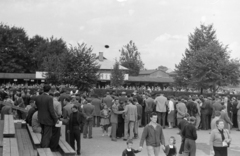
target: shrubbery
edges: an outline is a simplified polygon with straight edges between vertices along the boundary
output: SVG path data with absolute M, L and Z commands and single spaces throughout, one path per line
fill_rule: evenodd
M 166 96 L 168 97 L 169 96 L 173 96 L 177 97 L 181 96 L 184 97 L 188 97 L 190 95 L 200 95 L 202 94 L 194 92 L 184 92 L 168 91 L 152 91 L 150 94 L 153 96 L 157 96 L 155 95 L 162 93 Z M 110 93 L 115 92 L 117 94 L 121 94 L 122 92 L 126 92 L 127 95 L 131 94 L 135 91 L 133 90 L 124 90 L 108 89 L 94 89 L 93 92 L 93 94 L 95 94 L 99 97 L 104 97 L 108 91 Z M 240 95 L 230 94 L 219 94 L 217 95 L 224 96 L 229 95 L 231 97 L 239 97 L 240 99 Z M 210 93 L 203 93 L 202 95 L 203 95 L 206 96 L 214 96 Z M 137 92 L 144 93 L 142 92 L 147 92 L 149 93 L 148 91 L 140 90 Z

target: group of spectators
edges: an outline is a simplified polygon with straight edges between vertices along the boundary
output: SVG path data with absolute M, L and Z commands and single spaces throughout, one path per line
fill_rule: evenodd
M 229 131 L 233 126 L 240 130 L 240 106 L 239 99 L 227 96 L 223 97 L 219 96 L 209 97 L 200 96 L 178 97 L 170 96 L 166 97 L 162 94 L 152 96 L 150 93 L 141 93 L 136 91 L 129 95 L 124 92 L 119 94 L 107 92 L 105 97 L 98 97 L 94 94 L 89 97 L 80 94 L 76 91 L 57 90 L 51 91 L 51 86 L 45 84 L 42 91 L 38 92 L 30 93 L 30 90 L 17 90 L 14 94 L 10 94 L 8 89 L 2 89 L 0 92 L 0 97 L 5 104 L 0 106 L 1 112 L 1 117 L 3 120 L 4 114 L 14 114 L 15 118 L 25 119 L 28 124 L 32 126 L 34 132 L 43 134 L 41 143 L 42 147 L 50 147 L 53 151 L 57 150 L 59 140 L 61 133 L 61 126 L 57 126 L 61 122 L 66 125 L 65 134 L 66 141 L 75 149 L 75 140 L 77 143 L 77 153 L 80 154 L 81 140 L 81 133 L 83 133 L 83 138 L 93 138 L 92 127 L 102 127 L 103 136 L 110 136 L 112 141 L 116 141 L 121 138 L 131 144 L 131 140 L 139 137 L 138 128 L 145 127 L 141 138 L 139 152 L 141 150 L 145 139 L 147 145 L 158 146 L 166 144 L 161 129 L 165 129 L 167 124 L 169 128 L 179 128 L 179 133 L 182 137 L 182 145 L 179 152 L 196 153 L 196 145 L 194 148 L 194 143 L 197 138 L 194 131 L 199 130 L 218 129 L 221 135 L 225 139 L 229 138 Z M 151 133 L 152 129 L 149 125 L 153 126 L 155 130 L 159 130 L 160 140 L 157 141 L 157 144 L 151 143 L 152 139 L 149 139 L 147 133 Z M 27 113 L 20 111 L 12 111 L 12 105 L 26 109 Z M 148 153 L 159 153 L 159 150 L 147 147 Z M 216 143 L 214 143 L 214 132 L 211 136 L 213 148 Z M 189 122 L 190 127 L 184 129 Z M 111 132 L 107 131 L 111 125 Z M 184 149 L 186 143 L 189 148 Z M 221 123 L 224 124 L 221 132 Z M 166 151 L 165 146 L 161 147 Z M 161 128 L 156 129 L 159 125 Z
M 121 86 L 117 88 L 115 87 L 109 86 L 111 85 L 108 85 L 104 86 L 97 86 L 98 89 L 111 89 L 115 90 L 116 89 L 125 90 L 142 91 L 146 91 L 150 92 L 159 91 L 176 92 L 183 92 L 196 93 L 200 93 L 201 91 L 202 90 L 191 88 L 183 88 L 167 86 L 166 87 L 154 86 L 147 86 L 143 85 L 139 86 Z M 218 94 L 240 94 L 239 89 L 237 90 L 229 88 L 220 88 L 215 92 Z M 203 93 L 212 93 L 213 91 L 209 89 L 205 89 L 207 90 L 203 90 Z
M 30 93 L 30 90 L 15 90 L 14 94 L 9 94 L 10 91 L 5 88 L 0 90 L 0 100 L 1 120 L 4 120 L 4 115 L 8 114 L 12 114 L 14 117 L 14 119 L 18 119 L 25 120 L 31 127 L 32 125 L 33 132 L 42 134 L 41 145 L 42 148 L 49 148 L 53 151 L 58 151 L 59 145 L 58 147 L 61 134 L 61 124 L 66 124 L 65 136 L 65 140 L 70 144 L 73 149 L 75 149 L 75 140 L 77 143 L 77 147 L 76 151 L 79 156 L 81 146 L 80 142 L 81 136 L 80 138 L 81 131 L 83 127 L 83 122 L 85 118 L 83 113 L 79 111 L 79 105 L 76 96 L 71 96 L 63 91 L 56 90 L 52 93 L 50 85 L 44 85 L 42 90 L 39 92 Z M 17 108 L 22 108 L 22 110 Z M 76 105 L 74 104 L 76 101 Z

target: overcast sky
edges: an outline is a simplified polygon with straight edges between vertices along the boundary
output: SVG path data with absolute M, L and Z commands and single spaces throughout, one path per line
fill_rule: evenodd
M 195 28 L 200 26 L 201 23 L 207 24 L 214 24 L 214 27 L 217 31 L 217 37 L 223 44 L 228 45 L 230 50 L 232 51 L 231 56 L 240 58 L 240 17 L 239 0 L 0 0 L 0 21 L 8 25 L 26 28 L 27 34 L 31 37 L 37 34 L 45 37 L 49 37 L 53 36 L 58 38 L 62 38 L 69 44 L 76 45 L 77 42 L 81 43 L 84 42 L 93 47 L 95 52 L 104 51 L 104 56 L 111 60 L 119 58 L 120 54 L 119 49 L 131 40 L 135 42 L 141 54 L 142 59 L 147 69 L 157 68 L 160 64 L 174 69 L 181 59 L 184 52 L 188 45 L 188 35 L 193 32 Z M 109 45 L 110 49 L 105 49 L 103 45 Z

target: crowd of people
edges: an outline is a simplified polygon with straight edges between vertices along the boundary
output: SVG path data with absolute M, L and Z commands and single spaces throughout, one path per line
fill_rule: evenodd
M 102 89 L 111 89 L 116 90 L 114 89 L 128 90 L 145 91 L 151 92 L 158 91 L 175 92 L 183 92 L 196 93 L 200 93 L 201 91 L 200 89 L 190 88 L 184 88 L 178 87 L 166 86 L 162 87 L 158 86 L 147 86 L 143 85 L 139 86 L 121 86 L 117 88 L 113 87 L 109 85 L 105 85 L 107 86 L 98 86 L 95 88 Z M 217 88 L 219 89 L 215 92 L 218 94 L 231 94 L 233 95 L 240 94 L 240 90 L 238 88 L 237 90 L 232 88 Z M 203 93 L 212 93 L 214 92 L 210 89 L 205 89 L 207 90 L 203 90 Z
M 176 97 L 172 96 L 166 97 L 162 94 L 152 96 L 150 93 L 141 93 L 136 91 L 129 95 L 124 92 L 120 94 L 112 93 L 107 92 L 105 97 L 99 97 L 95 94 L 88 97 L 79 93 L 76 90 L 70 91 L 59 89 L 51 90 L 51 85 L 44 85 L 41 91 L 37 90 L 32 93 L 28 89 L 18 90 L 14 93 L 5 88 L 0 90 L 0 100 L 4 103 L 0 106 L 1 112 L 1 119 L 3 119 L 5 114 L 13 114 L 16 119 L 23 119 L 32 127 L 34 132 L 42 134 L 41 147 L 50 147 L 52 151 L 58 150 L 58 144 L 61 134 L 61 123 L 65 125 L 65 139 L 75 150 L 75 140 L 77 143 L 76 153 L 80 155 L 81 145 L 81 132 L 84 139 L 93 139 L 92 127 L 101 127 L 103 136 L 109 136 L 114 142 L 121 138 L 127 142 L 127 148 L 123 152 L 123 156 L 128 155 L 134 155 L 142 150 L 144 141 L 146 141 L 147 152 L 149 156 L 158 156 L 161 147 L 167 156 L 172 156 L 177 154 L 177 149 L 175 146 L 175 138 L 173 135 L 169 140 L 169 145 L 165 145 L 165 138 L 163 133 L 163 129 L 168 128 L 178 128 L 182 139 L 182 143 L 179 150 L 179 154 L 196 156 L 196 146 L 195 142 L 198 130 L 207 130 L 211 129 L 210 143 L 212 148 L 211 152 L 218 156 L 226 156 L 227 148 L 231 142 L 230 131 L 234 126 L 240 131 L 240 100 L 230 96 L 220 97 L 222 96 L 207 97 L 194 95 L 192 96 Z M 137 150 L 132 149 L 132 139 L 140 138 L 139 149 Z M 27 113 L 18 110 L 16 111 L 12 110 L 12 106 L 17 106 L 25 109 Z M 144 127 L 143 134 L 139 134 L 139 127 Z M 109 127 L 111 127 L 111 131 L 108 131 Z

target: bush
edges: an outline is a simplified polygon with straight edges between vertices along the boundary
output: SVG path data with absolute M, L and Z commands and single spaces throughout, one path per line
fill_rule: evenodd
M 205 93 L 201 94 L 199 91 L 199 93 L 193 92 L 184 92 L 168 91 L 153 91 L 150 93 L 154 98 L 154 96 L 158 96 L 157 95 L 162 93 L 163 94 L 167 97 L 170 96 L 180 97 L 179 96 L 185 97 L 189 97 L 189 95 L 198 95 L 211 96 L 212 98 L 213 94 L 211 93 Z M 135 91 L 133 90 L 126 90 L 118 89 L 120 90 L 116 89 L 94 89 L 93 92 L 93 94 L 95 94 L 99 97 L 103 97 L 105 96 L 107 92 L 111 93 L 115 92 L 117 94 L 121 94 L 122 92 L 126 92 L 127 95 L 131 94 Z M 232 94 L 219 94 L 217 95 L 224 96 L 236 97 L 240 98 L 240 95 Z M 142 90 L 138 90 L 138 92 L 142 93 L 147 92 L 149 93 L 149 91 Z

